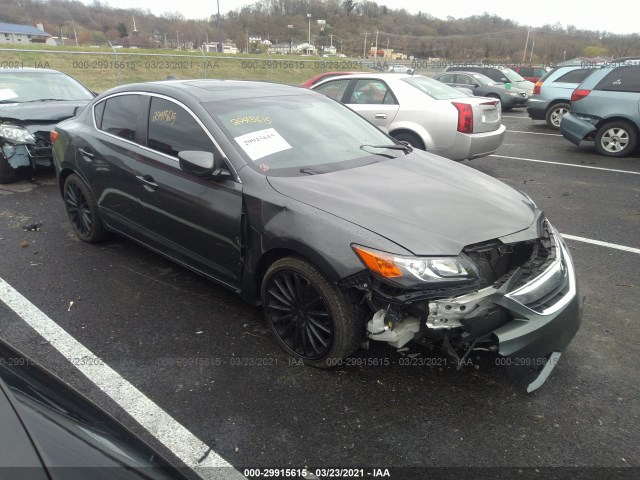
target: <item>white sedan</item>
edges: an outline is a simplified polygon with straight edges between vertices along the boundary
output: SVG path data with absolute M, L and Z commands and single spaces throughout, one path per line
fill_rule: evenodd
M 384 129 L 397 140 L 406 142 L 415 147 L 429 151 L 454 160 L 464 160 L 488 155 L 495 152 L 503 142 L 506 128 L 501 122 L 500 100 L 480 97 L 468 97 L 463 93 L 431 78 L 418 75 L 373 73 L 346 75 L 324 81 L 315 85 L 313 89 L 345 104 L 374 124 Z

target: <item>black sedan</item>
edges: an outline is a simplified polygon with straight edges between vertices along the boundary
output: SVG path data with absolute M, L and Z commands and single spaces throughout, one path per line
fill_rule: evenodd
M 335 366 L 367 340 L 383 341 L 399 349 L 411 341 L 427 346 L 439 346 L 462 365 L 476 349 L 496 352 L 503 364 L 525 375 L 531 391 L 543 383 L 579 327 L 581 311 L 572 259 L 561 237 L 529 197 L 476 170 L 397 142 L 347 108 L 322 95 L 304 89 L 257 82 L 190 80 L 137 84 L 116 88 L 97 97 L 79 116 L 59 124 L 52 135 L 58 181 L 71 223 L 80 240 L 98 243 L 109 231 L 124 235 L 234 291 L 253 304 L 261 304 L 277 343 L 292 356 L 313 366 Z
M 33 169 L 42 166 L 51 168 L 52 162 L 51 147 L 49 133 L 58 122 L 72 117 L 86 106 L 95 95 L 70 76 L 54 70 L 29 68 L 19 69 L 0 69 L 0 184 L 15 182 L 17 170 L 22 167 Z

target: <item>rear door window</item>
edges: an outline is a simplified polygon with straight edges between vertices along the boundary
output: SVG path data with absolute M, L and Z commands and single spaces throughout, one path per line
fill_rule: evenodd
M 104 108 L 98 104 L 94 109 L 94 115 L 96 115 L 96 125 L 101 130 L 112 135 L 131 141 L 135 141 L 138 113 L 143 106 L 144 99 L 139 95 L 133 94 L 120 95 L 109 98 L 104 102 Z M 98 115 L 102 110 L 102 114 L 99 122 Z
M 325 83 L 314 88 L 315 91 L 319 92 L 328 96 L 334 100 L 341 101 L 343 96 L 351 81 L 350 79 L 338 79 Z
M 627 92 L 640 93 L 640 69 L 636 66 L 626 66 L 616 68 L 606 75 L 596 86 L 594 90 Z

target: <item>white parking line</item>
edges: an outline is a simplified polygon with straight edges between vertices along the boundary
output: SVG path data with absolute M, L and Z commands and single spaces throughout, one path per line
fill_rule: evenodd
M 501 155 L 493 154 L 492 155 L 488 155 L 489 157 L 509 159 L 513 160 L 526 161 L 532 162 L 549 164 L 572 167 L 579 168 L 591 169 L 611 172 L 633 174 L 640 175 L 640 172 L 631 171 L 589 166 L 572 164 L 560 162 L 517 157 Z
M 633 253 L 640 254 L 640 249 L 602 241 L 561 233 L 561 236 L 565 239 L 596 245 L 619 250 Z
M 502 118 L 524 118 L 528 119 L 531 117 L 526 116 L 522 116 L 508 115 L 504 115 L 503 113 Z
M 103 362 L 72 362 L 82 373 L 124 409 L 131 416 L 186 464 L 205 478 L 239 479 L 244 477 L 227 462 L 130 383 Z M 75 339 L 4 280 L 0 277 L 0 301 L 2 301 L 64 356 L 68 359 L 83 358 L 98 359 L 93 353 Z
M 529 134 L 538 135 L 553 136 L 562 137 L 562 135 L 560 134 L 545 133 L 537 132 L 517 131 L 511 130 L 507 130 L 507 132 L 514 133 Z

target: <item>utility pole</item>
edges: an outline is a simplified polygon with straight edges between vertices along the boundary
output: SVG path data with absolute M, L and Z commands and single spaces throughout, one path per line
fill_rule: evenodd
M 365 35 L 364 40 L 363 55 L 363 59 L 365 59 L 365 61 L 367 57 L 366 52 L 367 42 L 367 38 L 368 32 L 365 32 L 364 35 Z
M 311 19 L 312 15 L 309 13 L 307 14 L 308 22 L 308 43 L 309 47 L 311 46 L 310 29 Z M 309 53 L 309 48 L 307 48 L 307 53 Z
M 219 0 L 217 0 L 217 40 L 218 42 L 216 50 L 218 53 L 222 52 L 221 28 L 220 9 Z
M 378 30 L 376 30 L 375 48 L 374 59 L 377 60 L 378 42 Z
M 77 48 L 78 46 L 78 41 L 77 34 L 75 26 L 75 22 L 72 20 L 73 29 L 74 33 L 74 37 L 76 45 Z
M 535 44 L 535 38 L 533 38 L 532 41 L 532 46 L 530 54 L 529 64 L 533 63 L 532 62 L 532 57 Z
M 530 32 L 530 29 L 528 29 L 527 34 L 525 46 L 524 50 L 523 55 L 522 63 L 524 63 L 526 58 L 526 52 L 528 48 L 528 44 Z

